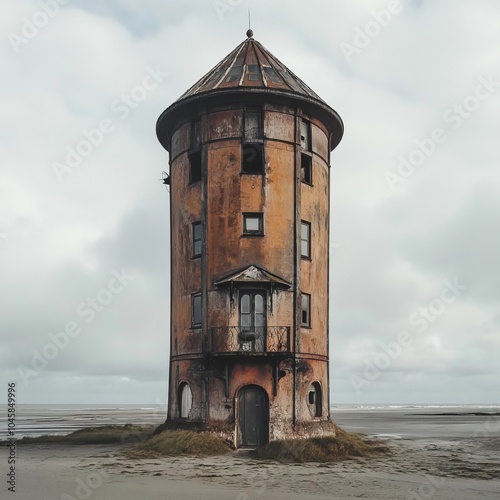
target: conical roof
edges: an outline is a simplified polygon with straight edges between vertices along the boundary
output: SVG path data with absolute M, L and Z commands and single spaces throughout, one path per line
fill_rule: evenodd
M 235 49 L 172 104 L 159 116 L 157 123 L 157 136 L 162 146 L 170 152 L 171 138 L 179 123 L 185 122 L 191 116 L 196 116 L 200 108 L 207 105 L 229 105 L 244 102 L 251 105 L 258 105 L 264 103 L 271 103 L 288 106 L 300 106 L 304 111 L 321 120 L 330 131 L 330 149 L 333 150 L 341 140 L 344 128 L 340 116 L 306 84 L 257 41 L 253 37 L 253 32 L 249 30 L 245 41 L 238 45 Z
M 266 88 L 287 91 L 324 102 L 315 92 L 273 55 L 260 43 L 253 38 L 253 33 L 249 31 L 250 36 L 180 97 L 179 101 L 194 95 L 225 89 L 248 88 Z

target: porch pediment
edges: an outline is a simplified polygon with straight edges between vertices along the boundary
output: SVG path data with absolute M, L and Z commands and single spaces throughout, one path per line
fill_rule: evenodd
M 241 269 L 221 279 L 215 283 L 215 286 L 220 286 L 234 284 L 267 284 L 270 286 L 277 286 L 285 288 L 290 288 L 292 284 L 283 278 L 255 265 L 251 265 L 241 270 Z

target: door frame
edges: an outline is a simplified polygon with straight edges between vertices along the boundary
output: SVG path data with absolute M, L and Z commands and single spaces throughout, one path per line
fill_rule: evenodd
M 247 384 L 240 387 L 235 397 L 235 440 L 236 448 L 238 449 L 242 447 L 243 435 L 240 423 L 241 410 L 240 405 L 240 398 L 242 395 L 243 391 L 251 388 L 256 389 L 263 395 L 264 399 L 264 423 L 263 421 L 264 430 L 263 434 L 265 437 L 264 442 L 259 444 L 258 446 L 269 443 L 270 427 L 270 406 L 269 397 L 266 390 L 262 387 L 256 384 Z

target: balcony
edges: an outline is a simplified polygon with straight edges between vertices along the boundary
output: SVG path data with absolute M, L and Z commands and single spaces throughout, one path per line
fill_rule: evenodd
M 232 326 L 226 326 L 224 327 L 213 327 L 211 330 L 209 352 L 216 355 L 223 354 L 264 355 L 282 355 L 290 352 L 290 327 L 286 326 L 279 326 L 257 327 L 251 329 Z

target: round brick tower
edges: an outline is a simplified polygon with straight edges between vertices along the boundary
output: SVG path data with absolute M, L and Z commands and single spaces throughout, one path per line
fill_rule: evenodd
M 340 143 L 344 127 L 338 114 L 256 40 L 249 29 L 246 40 L 161 114 L 157 123 L 157 137 L 169 154 L 169 172 L 171 221 L 171 344 L 169 381 L 168 424 L 177 427 L 195 427 L 218 432 L 239 447 L 261 445 L 270 440 L 331 433 L 334 429 L 329 419 L 329 365 L 328 356 L 330 152 Z

